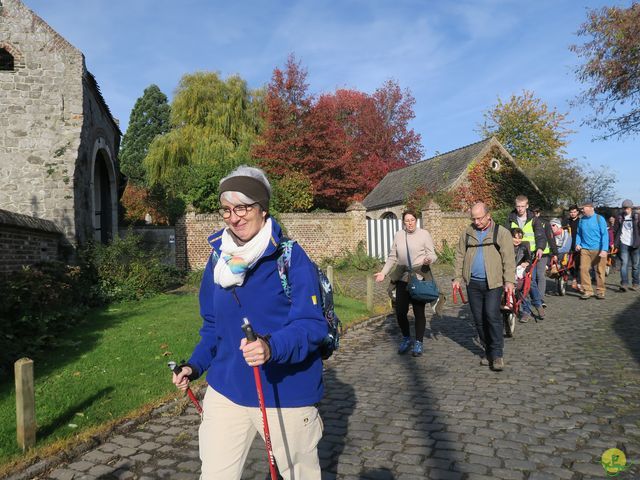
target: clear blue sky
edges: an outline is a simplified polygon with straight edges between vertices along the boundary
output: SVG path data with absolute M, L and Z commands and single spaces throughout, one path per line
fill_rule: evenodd
M 591 141 L 597 133 L 580 124 L 587 110 L 571 110 L 569 104 L 582 88 L 573 73 L 579 60 L 567 47 L 578 40 L 575 33 L 586 17 L 587 9 L 610 5 L 630 6 L 630 1 L 560 0 L 332 0 L 240 0 L 235 2 L 203 0 L 24 0 L 27 5 L 85 54 L 88 69 L 95 75 L 105 98 L 124 132 L 134 103 L 148 85 L 155 83 L 171 98 L 181 76 L 199 70 L 217 71 L 224 77 L 237 73 L 255 88 L 267 83 L 275 66 L 282 66 L 291 52 L 307 67 L 311 93 L 327 92 L 344 87 L 372 92 L 390 77 L 412 92 L 416 100 L 413 128 L 421 135 L 427 158 L 480 140 L 477 127 L 483 119 L 483 112 L 495 105 L 498 95 L 504 100 L 527 89 L 560 112 L 570 112 L 574 130 L 567 154 L 584 164 L 609 166 L 618 176 L 616 189 L 621 200 L 628 197 L 640 204 L 637 155 L 640 148 L 640 135 L 623 140 Z

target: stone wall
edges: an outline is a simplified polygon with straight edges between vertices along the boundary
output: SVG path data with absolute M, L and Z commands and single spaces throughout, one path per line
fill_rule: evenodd
M 71 236 L 74 229 L 74 206 L 73 175 L 79 144 L 82 119 L 82 76 L 84 61 L 82 54 L 56 33 L 19 1 L 5 0 L 0 19 L 0 40 L 5 48 L 10 47 L 21 60 L 12 71 L 0 71 L 0 191 L 0 207 L 10 211 L 52 220 Z
M 64 251 L 63 246 L 63 234 L 52 222 L 24 215 L 17 214 L 0 209 L 0 272 L 7 272 L 17 270 L 24 266 L 47 260 L 62 260 Z
M 288 237 L 296 240 L 316 263 L 326 257 L 334 256 L 345 250 L 354 251 L 360 241 L 366 242 L 366 226 L 365 211 L 361 204 L 356 204 L 348 209 L 346 213 L 294 213 L 280 215 L 281 223 Z M 217 214 L 197 214 L 190 212 L 177 221 L 175 228 L 176 232 L 176 264 L 179 269 L 189 270 L 203 268 L 208 260 L 211 250 L 207 241 L 208 235 L 224 227 L 224 223 Z
M 87 74 L 83 54 L 57 33 L 19 0 L 3 0 L 0 12 L 0 45 L 14 57 L 14 69 L 0 71 L 0 186 L 0 208 L 53 221 L 63 231 L 70 242 L 77 243 L 76 233 L 79 229 L 81 240 L 92 234 L 93 216 L 90 191 L 93 187 L 92 168 L 94 143 L 99 136 L 104 137 L 114 160 L 120 133 L 110 116 L 101 105 L 99 90 L 95 101 L 87 91 Z
M 119 236 L 123 238 L 130 233 L 141 236 L 143 246 L 148 250 L 157 250 L 163 253 L 163 262 L 174 267 L 176 264 L 175 228 L 170 226 L 135 226 L 128 228 L 120 228 L 119 232 Z
M 455 247 L 457 245 L 460 235 L 470 223 L 470 218 L 468 213 L 464 212 L 450 212 L 442 211 L 438 205 L 431 201 L 427 209 L 422 212 L 423 228 L 427 230 L 431 233 L 437 251 L 441 251 L 445 240 L 449 247 Z

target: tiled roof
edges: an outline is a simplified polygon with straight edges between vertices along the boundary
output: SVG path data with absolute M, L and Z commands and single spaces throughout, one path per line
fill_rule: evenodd
M 488 144 L 495 140 L 489 138 L 430 158 L 414 164 L 388 173 L 363 201 L 364 206 L 369 210 L 405 203 L 410 194 L 420 187 L 424 187 L 429 191 L 448 190 L 465 171 L 470 162 L 476 158 Z

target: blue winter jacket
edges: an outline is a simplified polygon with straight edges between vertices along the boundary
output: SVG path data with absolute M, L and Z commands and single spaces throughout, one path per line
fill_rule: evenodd
M 609 238 L 607 224 L 606 220 L 600 215 L 595 213 L 591 217 L 583 216 L 580 220 L 578 224 L 576 239 L 576 245 L 579 245 L 582 249 L 591 250 L 608 251 L 609 243 Z
M 291 289 L 291 299 L 285 294 L 277 268 L 278 246 L 282 239 L 281 227 L 272 219 L 272 233 L 271 242 L 260 260 L 247 272 L 242 286 L 224 288 L 214 283 L 213 274 L 214 265 L 210 257 L 204 272 L 200 290 L 200 312 L 204 323 L 200 331 L 201 338 L 188 363 L 197 370 L 196 375 L 208 370 L 207 381 L 211 387 L 235 403 L 243 406 L 258 407 L 258 400 L 252 367 L 248 366 L 239 347 L 244 334 L 241 328 L 244 316 L 248 318 L 257 335 L 270 335 L 271 359 L 260 368 L 266 407 L 298 407 L 312 405 L 320 401 L 323 393 L 322 362 L 318 349 L 329 329 L 320 305 L 319 282 L 316 269 L 302 248 L 294 242 L 287 276 Z M 209 243 L 219 254 L 222 240 L 222 230 L 209 237 Z

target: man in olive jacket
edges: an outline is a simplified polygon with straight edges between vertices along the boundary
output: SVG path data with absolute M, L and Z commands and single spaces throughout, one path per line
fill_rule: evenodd
M 515 279 L 515 259 L 511 234 L 508 230 L 494 222 L 486 205 L 482 202 L 477 202 L 471 209 L 472 224 L 461 234 L 456 251 L 454 288 L 458 288 L 463 279 L 466 283 L 469 303 L 480 340 L 485 350 L 485 354 L 480 363 L 484 365 L 490 365 L 493 370 L 500 371 L 504 368 L 503 350 L 504 346 L 502 314 L 500 308 L 503 289 L 513 295 L 513 283 Z

